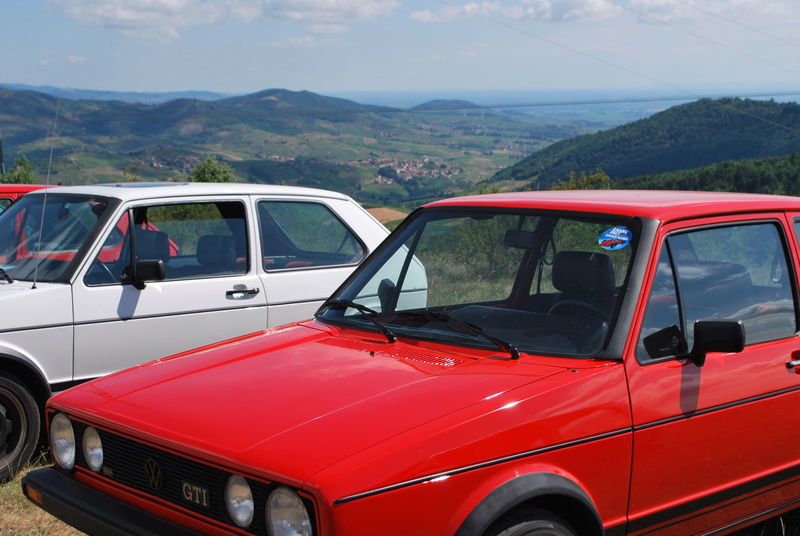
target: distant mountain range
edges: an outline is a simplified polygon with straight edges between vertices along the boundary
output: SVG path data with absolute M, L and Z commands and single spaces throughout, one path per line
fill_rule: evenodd
M 54 181 L 66 184 L 116 181 L 135 173 L 145 180 L 182 180 L 200 159 L 209 153 L 232 164 L 240 180 L 323 187 L 339 190 L 369 202 L 417 204 L 425 200 L 466 191 L 477 182 L 530 153 L 560 140 L 599 128 L 587 122 L 546 124 L 534 116 L 476 106 L 470 102 L 435 101 L 411 110 L 372 105 L 300 91 L 274 89 L 210 101 L 182 98 L 154 104 L 108 100 L 61 99 L 41 92 L 0 88 L 0 127 L 8 168 L 11 158 L 25 154 L 42 177 L 48 167 L 51 148 L 54 156 L 51 172 Z M 387 180 L 386 168 L 394 169 Z
M 543 189 L 573 173 L 602 171 L 617 180 L 628 180 L 642 187 L 662 187 L 666 184 L 702 187 L 703 177 L 714 176 L 714 188 L 721 189 L 734 168 L 724 167 L 692 175 L 670 175 L 665 184 L 657 175 L 733 161 L 790 155 L 800 148 L 800 108 L 799 104 L 734 98 L 708 99 L 677 105 L 640 120 L 625 123 L 618 106 L 561 108 L 556 106 L 536 113 L 517 109 L 487 108 L 462 99 L 432 100 L 407 109 L 365 104 L 303 91 L 271 89 L 247 95 L 227 96 L 205 92 L 152 104 L 132 101 L 59 97 L 39 91 L 0 88 L 0 130 L 8 169 L 14 156 L 26 155 L 42 178 L 49 166 L 52 149 L 51 181 L 66 184 L 116 181 L 136 175 L 142 180 L 181 180 L 208 153 L 233 165 L 239 180 L 321 187 L 345 192 L 367 203 L 413 207 L 432 199 L 475 191 L 478 187 L 504 190 Z M 748 177 L 784 164 L 772 162 L 747 166 Z M 764 183 L 768 188 L 795 191 L 784 179 Z M 748 188 L 740 182 L 730 188 Z
M 161 92 L 129 92 L 75 89 L 49 86 L 38 86 L 19 84 L 0 83 L 0 87 L 8 89 L 23 91 L 33 91 L 61 98 L 75 100 L 99 100 L 104 101 L 109 100 L 133 103 L 150 104 L 157 104 L 178 99 L 194 99 L 208 101 L 223 99 L 235 95 L 203 91 Z

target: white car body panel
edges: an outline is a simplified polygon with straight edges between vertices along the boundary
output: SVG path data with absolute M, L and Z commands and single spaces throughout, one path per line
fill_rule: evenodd
M 0 338 L 4 337 L 7 333 L 13 331 L 72 324 L 72 285 L 61 283 L 38 283 L 34 286 L 31 282 L 20 281 L 12 284 L 8 284 L 0 280 Z
M 261 286 L 257 276 L 153 282 L 140 291 L 129 285 L 90 288 L 80 285 L 75 287 L 75 380 L 84 380 L 217 341 L 261 330 L 265 327 L 266 309 L 262 291 L 254 295 L 245 294 L 242 298 L 227 297 L 226 292 L 237 287 L 257 288 Z

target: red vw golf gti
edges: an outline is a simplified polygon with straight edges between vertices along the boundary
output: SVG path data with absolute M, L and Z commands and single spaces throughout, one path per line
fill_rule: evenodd
M 483 195 L 435 202 L 414 212 L 318 311 L 315 318 L 186 352 L 99 379 L 54 396 L 46 407 L 53 466 L 28 473 L 22 484 L 27 497 L 42 508 L 89 534 L 316 536 L 679 535 L 726 533 L 797 506 L 800 499 L 800 342 L 797 335 L 800 198 L 718 193 L 612 191 L 567 191 Z

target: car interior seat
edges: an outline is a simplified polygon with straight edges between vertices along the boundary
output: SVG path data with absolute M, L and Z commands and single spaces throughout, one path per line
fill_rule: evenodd
M 600 317 L 605 320 L 609 319 L 614 302 L 615 281 L 613 264 L 609 256 L 601 253 L 580 251 L 560 251 L 554 257 L 552 267 L 552 284 L 560 293 L 555 302 L 550 309 L 550 313 L 582 317 Z
M 236 264 L 236 245 L 234 240 L 231 236 L 215 235 L 204 235 L 199 238 L 196 251 L 198 263 L 205 269 L 205 273 L 229 273 L 233 272 Z

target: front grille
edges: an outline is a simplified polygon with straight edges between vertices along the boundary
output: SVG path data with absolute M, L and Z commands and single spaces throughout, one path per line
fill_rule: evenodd
M 100 474 L 124 486 L 163 500 L 237 529 L 228 516 L 224 503 L 224 490 L 226 482 L 233 473 L 128 438 L 97 427 L 103 447 L 103 467 Z M 252 493 L 255 506 L 255 518 L 246 532 L 259 535 L 266 534 L 265 515 L 265 503 L 269 493 L 280 484 L 246 478 Z M 77 448 L 76 465 L 89 470 L 80 447 L 84 432 L 89 425 L 72 419 Z M 310 500 L 302 496 L 313 521 L 313 508 Z

